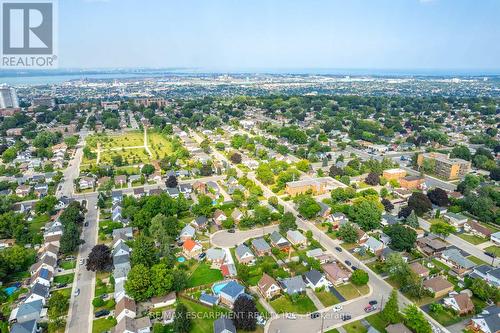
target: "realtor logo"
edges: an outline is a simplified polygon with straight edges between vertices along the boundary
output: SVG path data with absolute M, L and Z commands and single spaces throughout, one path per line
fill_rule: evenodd
M 36 68 L 54 68 L 57 57 L 55 54 L 55 2 L 50 0 L 40 1 L 33 0 L 29 1 L 5 0 L 2 3 L 2 25 L 2 67 L 17 68 L 35 67 Z

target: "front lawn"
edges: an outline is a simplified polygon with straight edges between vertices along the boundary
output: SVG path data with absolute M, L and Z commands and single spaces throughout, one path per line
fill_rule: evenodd
M 222 280 L 223 276 L 219 269 L 211 269 L 208 263 L 202 262 L 198 266 L 189 278 L 188 287 L 192 287 L 204 285 L 213 283 Z
M 500 257 L 500 247 L 495 245 L 493 245 L 484 249 L 485 251 L 491 253 L 495 255 L 495 257 Z
M 355 299 L 356 298 L 366 294 L 370 291 L 368 285 L 360 286 L 356 286 L 351 283 L 347 283 L 339 286 L 336 286 L 335 289 L 347 300 Z
M 54 277 L 54 283 L 57 284 L 70 284 L 73 282 L 74 278 L 74 273 L 69 273 L 71 274 L 59 275 Z
M 379 311 L 378 313 L 373 314 L 365 318 L 370 324 L 372 326 L 380 332 L 382 333 L 385 332 L 385 328 L 389 323 L 384 320 L 381 315 Z
M 362 321 L 357 321 L 350 323 L 343 326 L 343 327 L 347 333 L 366 333 L 367 331 L 366 327 L 360 322 Z
M 328 291 L 322 290 L 324 291 L 316 291 L 315 293 L 318 298 L 322 304 L 326 307 L 332 306 L 332 305 L 340 303 L 340 302 L 337 297 L 330 292 Z
M 487 239 L 473 235 L 469 234 L 462 233 L 457 235 L 459 236 L 459 237 L 468 242 L 475 245 L 481 244 L 487 241 Z
M 441 324 L 446 327 L 454 324 L 460 322 L 463 318 L 453 313 L 447 309 L 443 308 L 437 311 L 429 311 L 429 315 L 432 317 Z
M 74 269 L 76 266 L 76 260 L 70 260 L 66 261 L 63 261 L 59 264 L 60 268 L 65 269 L 63 270 L 67 270 Z
M 470 256 L 466 258 L 478 265 L 489 265 L 488 263 L 476 257 L 471 255 L 472 256 Z
M 109 318 L 103 318 L 97 319 L 93 321 L 92 332 L 93 333 L 101 333 L 109 331 L 117 324 L 116 319 L 112 317 L 107 317 Z
M 313 302 L 309 299 L 307 295 L 302 295 L 294 296 L 293 298 L 287 295 L 284 295 L 270 302 L 270 305 L 275 309 L 277 313 L 291 313 L 304 314 L 316 311 L 317 310 Z

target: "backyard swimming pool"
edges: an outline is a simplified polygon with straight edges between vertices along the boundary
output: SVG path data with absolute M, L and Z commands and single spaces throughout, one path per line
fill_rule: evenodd
M 177 260 L 179 263 L 182 263 L 186 261 L 186 259 L 185 258 L 181 256 L 182 257 L 178 257 Z
M 212 286 L 212 290 L 215 295 L 219 295 L 221 290 L 231 281 L 223 281 L 221 282 L 216 283 Z
M 10 286 L 12 287 L 8 287 L 4 289 L 7 295 L 9 296 L 13 294 L 18 288 L 14 286 Z

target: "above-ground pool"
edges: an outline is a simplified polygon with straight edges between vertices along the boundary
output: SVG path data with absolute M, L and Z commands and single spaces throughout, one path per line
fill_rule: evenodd
M 14 286 L 10 286 L 12 287 L 8 287 L 4 289 L 7 295 L 9 296 L 13 294 L 18 288 Z
M 212 290 L 215 295 L 219 295 L 221 290 L 231 281 L 223 281 L 221 282 L 216 283 L 212 286 Z
M 182 263 L 186 261 L 186 259 L 185 258 L 181 256 L 182 257 L 178 257 L 177 260 L 179 263 Z

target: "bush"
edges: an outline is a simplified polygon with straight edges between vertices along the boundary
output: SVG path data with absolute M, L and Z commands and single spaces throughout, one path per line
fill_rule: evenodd
M 92 304 L 95 308 L 100 307 L 104 305 L 105 304 L 104 300 L 100 297 L 97 297 L 93 299 Z

